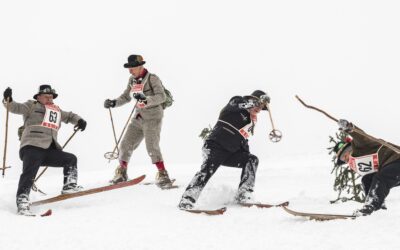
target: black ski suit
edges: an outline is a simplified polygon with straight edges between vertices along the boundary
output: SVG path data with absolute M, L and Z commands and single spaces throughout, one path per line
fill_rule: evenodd
M 251 119 L 250 113 L 246 108 L 249 102 L 245 97 L 235 96 L 229 102 L 221 111 L 219 118 L 211 133 L 206 140 L 203 147 L 203 155 L 204 159 L 200 170 L 194 177 L 184 193 L 182 197 L 193 201 L 194 203 L 198 198 L 202 190 L 213 175 L 221 165 L 238 168 L 242 168 L 241 178 L 238 191 L 238 195 L 245 193 L 251 193 L 253 191 L 258 163 L 258 158 L 249 152 L 248 140 L 238 131 L 247 125 L 245 133 L 253 133 L 254 128 L 254 124 Z

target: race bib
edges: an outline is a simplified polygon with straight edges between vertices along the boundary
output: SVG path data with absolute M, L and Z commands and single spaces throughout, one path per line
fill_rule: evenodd
M 255 116 L 253 116 L 251 117 L 252 121 L 248 124 L 243 127 L 244 128 L 239 129 L 240 134 L 246 139 L 250 138 L 249 137 L 254 135 L 254 128 L 257 121 L 257 117 Z
M 55 105 L 45 105 L 46 111 L 45 110 L 45 115 L 43 120 L 41 126 L 49 128 L 56 130 L 58 130 L 60 126 L 61 120 L 61 112 L 59 107 Z
M 131 89 L 131 93 L 133 94 L 138 93 L 143 93 L 144 85 L 143 83 L 136 83 L 135 85 L 134 83 Z
M 359 157 L 354 157 L 350 156 L 349 161 L 349 165 L 352 170 L 361 175 L 366 175 L 372 173 L 377 172 L 379 167 L 379 161 L 378 154 L 377 153 L 373 154 Z

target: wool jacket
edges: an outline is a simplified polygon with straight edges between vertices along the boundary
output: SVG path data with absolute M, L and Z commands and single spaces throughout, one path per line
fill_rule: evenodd
M 352 157 L 359 157 L 376 153 L 378 153 L 379 164 L 379 168 L 385 167 L 386 165 L 395 161 L 400 160 L 400 154 L 399 154 L 375 140 L 372 139 L 366 135 L 353 131 L 347 132 L 353 139 L 351 143 L 352 149 Z M 392 146 L 400 150 L 400 146 L 391 143 L 385 142 Z M 356 128 L 364 133 L 366 133 L 358 128 Z
M 58 130 L 52 129 L 41 125 L 44 119 L 46 109 L 45 106 L 38 102 L 33 100 L 29 100 L 24 103 L 18 103 L 14 101 L 9 103 L 9 110 L 11 113 L 18 114 L 23 116 L 24 124 L 25 128 L 21 138 L 20 147 L 21 149 L 25 146 L 30 145 L 46 149 L 49 148 L 53 141 L 58 149 L 62 149 L 57 139 L 58 134 Z M 61 122 L 68 123 L 77 124 L 81 117 L 71 112 L 61 111 Z M 3 103 L 6 108 L 6 103 L 3 102 Z
M 148 72 L 141 82 L 144 84 L 143 92 L 147 99 L 147 103 L 144 108 L 136 107 L 135 116 L 136 118 L 139 113 L 144 120 L 155 119 L 161 119 L 163 116 L 163 109 L 161 104 L 165 102 L 166 98 L 165 92 L 160 79 L 156 75 Z M 130 102 L 133 98 L 131 92 L 132 88 L 137 82 L 133 75 L 129 79 L 128 84 L 126 88 L 122 94 L 116 99 L 116 108 Z

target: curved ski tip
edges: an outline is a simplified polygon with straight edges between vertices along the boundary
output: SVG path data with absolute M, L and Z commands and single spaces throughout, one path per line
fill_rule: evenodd
M 279 205 L 284 207 L 289 206 L 289 201 L 287 201 Z
M 46 213 L 41 214 L 41 217 L 44 217 L 52 215 L 52 210 L 50 209 L 45 212 Z

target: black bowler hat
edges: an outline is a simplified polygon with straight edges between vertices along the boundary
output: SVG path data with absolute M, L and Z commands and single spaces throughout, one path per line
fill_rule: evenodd
M 140 55 L 130 55 L 128 58 L 128 63 L 125 63 L 124 66 L 126 68 L 131 68 L 140 66 L 145 64 L 145 61 L 143 61 L 143 57 Z
M 33 96 L 33 98 L 37 100 L 37 96 L 41 94 L 51 94 L 53 95 L 53 99 L 56 99 L 58 95 L 55 90 L 56 89 L 52 89 L 51 85 L 40 85 L 38 93 Z
M 265 95 L 267 94 L 263 91 L 259 90 L 255 90 L 251 95 L 243 96 L 248 99 L 251 98 L 255 99 L 259 101 L 260 101 L 260 97 L 264 95 Z M 268 110 L 267 105 L 266 105 L 261 109 L 264 110 Z

